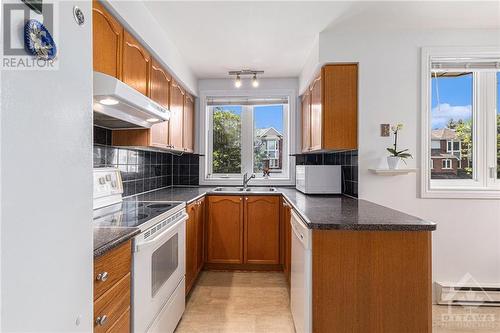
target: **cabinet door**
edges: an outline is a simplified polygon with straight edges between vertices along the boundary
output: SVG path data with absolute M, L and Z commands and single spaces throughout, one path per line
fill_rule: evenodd
M 170 122 L 170 128 L 169 132 L 170 138 L 170 144 L 174 150 L 183 150 L 183 118 L 184 96 L 184 92 L 180 86 L 174 81 L 173 81 L 171 85 L 171 100 L 170 109 L 171 113 Z
M 123 28 L 115 18 L 109 14 L 102 4 L 97 1 L 93 1 L 92 13 L 93 39 L 93 67 L 94 71 L 101 72 L 120 79 L 121 65 L 121 58 L 123 35 Z
M 171 77 L 154 58 L 151 65 L 150 86 L 150 98 L 158 103 L 168 109 L 170 106 L 170 91 Z M 165 121 L 154 125 L 150 128 L 151 134 L 151 145 L 157 147 L 166 148 L 169 144 L 169 121 Z
M 205 240 L 204 242 L 205 226 L 205 200 L 206 199 L 202 198 L 198 200 L 198 205 L 196 211 L 196 222 L 197 240 L 196 263 L 196 269 L 198 274 L 202 270 L 204 263 L 204 246 Z
M 183 147 L 186 152 L 193 152 L 194 148 L 193 144 L 194 140 L 193 141 L 194 135 L 194 98 L 190 95 L 186 93 L 185 96 L 185 100 L 183 114 L 183 119 L 184 123 L 183 130 Z
M 358 68 L 357 64 L 331 64 L 323 67 L 323 75 L 324 103 L 323 107 L 324 119 L 324 140 L 323 145 L 324 149 L 332 150 L 343 149 L 357 149 L 357 137 L 358 133 L 357 118 L 358 118 L 357 111 L 357 85 Z
M 188 294 L 191 288 L 196 277 L 197 272 L 196 249 L 197 234 L 196 227 L 196 215 L 197 203 L 191 203 L 187 208 L 188 218 L 186 222 L 186 285 L 186 294 Z
M 302 151 L 307 153 L 310 149 L 311 145 L 311 106 L 310 93 L 308 89 L 302 96 Z
M 124 35 L 122 62 L 122 81 L 146 96 L 149 96 L 149 79 L 151 58 L 149 54 L 137 40 L 125 30 Z
M 208 196 L 208 203 L 207 240 L 207 263 L 238 264 L 243 263 L 243 205 L 241 196 Z
M 318 150 L 322 149 L 322 103 L 321 80 L 321 76 L 317 77 L 311 85 L 311 139 L 311 150 Z
M 280 196 L 246 196 L 245 201 L 244 226 L 245 233 L 244 242 L 245 255 L 244 258 L 244 263 L 255 264 L 280 264 L 280 244 L 279 240 L 280 232 L 279 228 L 280 218 Z

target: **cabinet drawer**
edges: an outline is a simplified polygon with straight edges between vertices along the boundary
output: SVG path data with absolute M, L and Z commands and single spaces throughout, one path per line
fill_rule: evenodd
M 130 309 L 129 309 L 119 317 L 115 324 L 106 332 L 108 333 L 129 333 L 130 331 Z
M 128 273 L 130 272 L 131 254 L 131 241 L 129 241 L 124 244 L 99 257 L 94 260 L 94 300 L 96 300 Z
M 105 332 L 114 325 L 116 321 L 120 318 L 123 313 L 130 309 L 130 273 L 128 273 L 115 285 L 113 286 L 104 294 L 100 298 L 94 302 L 94 333 L 98 333 Z M 101 324 L 98 323 L 98 318 L 101 318 L 106 315 L 106 320 Z

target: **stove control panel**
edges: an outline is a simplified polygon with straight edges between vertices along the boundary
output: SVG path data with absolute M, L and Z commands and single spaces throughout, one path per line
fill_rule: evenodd
M 94 199 L 99 198 L 117 195 L 121 195 L 123 193 L 123 189 L 121 177 L 119 169 L 113 168 L 94 168 L 93 173 L 93 195 Z

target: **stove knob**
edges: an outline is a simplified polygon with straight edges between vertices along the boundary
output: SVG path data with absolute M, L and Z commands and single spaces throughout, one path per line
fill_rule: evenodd
M 107 174 L 105 177 L 106 181 L 109 181 L 107 182 L 111 181 L 111 174 Z
M 100 177 L 99 179 L 99 183 L 102 185 L 106 184 L 104 183 L 106 182 L 104 177 Z
M 116 181 L 112 181 L 111 183 L 111 187 L 113 188 L 117 188 L 117 182 Z

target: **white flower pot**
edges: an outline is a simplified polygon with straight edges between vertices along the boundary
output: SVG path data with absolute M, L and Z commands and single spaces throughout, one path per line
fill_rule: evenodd
M 400 157 L 392 156 L 388 156 L 387 158 L 388 168 L 391 169 L 398 169 L 401 158 Z

